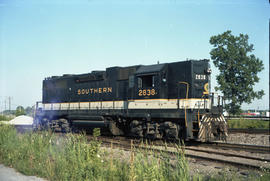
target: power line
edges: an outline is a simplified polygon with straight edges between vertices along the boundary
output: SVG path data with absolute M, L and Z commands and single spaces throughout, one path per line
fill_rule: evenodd
M 8 109 L 9 114 L 11 112 L 12 100 L 13 98 L 10 96 L 6 96 L 8 97 L 5 97 L 3 102 L 4 104 L 4 110 L 2 111 L 7 111 Z

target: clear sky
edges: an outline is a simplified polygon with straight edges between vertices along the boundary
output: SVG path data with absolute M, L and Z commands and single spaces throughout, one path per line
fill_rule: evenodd
M 255 86 L 256 90 L 263 89 L 266 95 L 260 100 L 256 100 L 250 105 L 245 104 L 242 108 L 268 109 L 269 101 L 269 29 L 270 7 L 268 0 L 225 0 L 221 1 L 211 0 L 130 0 L 50 0 L 0 0 L 0 111 L 4 109 L 4 103 L 8 96 L 12 97 L 11 101 L 13 110 L 19 105 L 31 106 L 42 98 L 42 80 L 46 77 L 55 75 L 88 73 L 93 70 L 103 70 L 107 67 L 114 66 L 129 66 L 139 64 L 148 64 L 172 62 L 190 59 L 210 59 L 209 51 L 213 48 L 209 42 L 211 36 L 222 33 L 227 30 L 231 30 L 234 35 L 241 33 L 248 34 L 250 43 L 254 44 L 254 54 L 264 62 L 265 70 L 259 74 L 261 81 Z M 215 85 L 216 70 L 212 64 L 213 73 L 211 83 Z

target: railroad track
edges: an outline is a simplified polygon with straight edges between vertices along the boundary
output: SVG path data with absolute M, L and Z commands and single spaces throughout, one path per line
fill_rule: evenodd
M 179 155 L 179 149 L 184 151 L 186 157 L 193 158 L 197 160 L 201 160 L 215 162 L 223 163 L 229 165 L 233 165 L 238 167 L 242 167 L 256 169 L 265 169 L 270 170 L 270 147 L 268 146 L 251 145 L 243 144 L 235 144 L 219 142 L 204 143 L 198 142 L 187 142 L 187 145 L 181 147 L 179 144 L 172 142 L 165 143 L 160 141 L 153 141 L 146 143 L 139 139 L 137 140 L 132 138 L 122 137 L 100 136 L 97 140 L 101 141 L 103 146 L 109 147 L 120 148 L 129 151 L 133 148 L 133 150 L 139 149 L 148 150 L 159 152 L 164 152 L 173 156 Z M 92 140 L 93 136 L 87 134 L 88 140 Z
M 198 148 L 191 147 L 187 147 L 184 149 L 189 150 L 190 150 L 202 152 L 206 153 L 222 155 L 226 156 L 235 157 L 236 155 L 231 153 L 225 152 L 223 152 L 217 151 Z M 237 155 L 237 157 L 242 158 L 254 160 L 264 161 L 265 162 L 269 162 L 270 164 L 270 158 L 258 157 L 250 156 L 242 155 L 238 154 L 240 155 Z
M 194 153 L 201 153 L 203 154 L 199 154 L 198 158 L 206 160 L 216 161 L 237 166 L 241 166 L 258 169 L 264 168 L 265 169 L 270 169 L 270 147 L 268 146 L 253 145 L 243 144 L 235 144 L 219 142 L 213 142 L 211 143 L 202 143 L 198 144 L 195 146 L 186 146 L 185 150 L 188 150 L 187 154 L 191 153 L 192 157 Z
M 270 154 L 270 148 L 269 146 L 259 145 L 241 144 L 226 143 L 222 142 L 213 142 L 209 143 L 203 143 L 199 145 L 203 147 L 208 147 L 222 149 L 233 150 L 240 151 L 244 151 L 254 153 L 259 153 Z
M 132 147 L 136 149 L 151 150 L 151 151 L 162 152 L 173 155 L 179 155 L 179 149 L 184 151 L 186 157 L 207 161 L 217 162 L 235 166 L 256 169 L 270 169 L 270 157 L 268 156 L 270 152 L 269 147 L 250 145 L 231 144 L 223 143 L 209 143 L 185 146 L 176 148 L 174 145 L 169 143 L 165 149 L 164 143 L 162 146 L 160 143 L 156 144 L 154 142 L 147 144 L 140 144 L 142 141 L 138 140 L 129 139 L 121 137 L 111 138 L 108 137 L 104 138 L 104 137 L 99 139 L 102 141 L 102 144 L 108 147 L 120 148 L 125 150 L 130 151 Z M 239 153 L 239 149 L 243 152 L 250 152 L 247 154 Z M 251 153 L 260 153 L 260 156 L 255 156 Z M 233 153 L 231 152 L 238 150 L 238 153 Z
M 186 151 L 185 154 L 188 157 L 205 160 L 208 161 L 218 162 L 222 163 L 239 167 L 245 167 L 255 169 L 265 169 L 269 170 L 269 163 L 270 159 L 252 156 L 246 156 L 238 154 L 232 154 L 227 152 L 223 152 L 211 150 L 206 150 L 189 148 L 185 148 Z

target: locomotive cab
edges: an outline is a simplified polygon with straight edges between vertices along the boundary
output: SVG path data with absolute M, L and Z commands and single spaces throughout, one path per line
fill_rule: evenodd
M 134 74 L 134 84 L 133 89 L 134 95 L 133 93 L 132 98 L 137 99 L 156 99 L 165 98 L 166 92 L 166 84 L 162 83 L 161 76 L 162 78 L 162 73 L 166 72 L 166 68 L 167 68 L 166 64 L 156 64 L 158 65 L 141 66 Z

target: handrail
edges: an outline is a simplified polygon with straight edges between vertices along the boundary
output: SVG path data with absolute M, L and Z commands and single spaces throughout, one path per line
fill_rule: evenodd
M 185 106 L 185 123 L 186 129 L 188 127 L 187 122 L 187 121 L 186 114 L 187 116 L 186 110 L 186 106 L 187 108 L 186 103 L 187 101 L 186 100 L 188 100 L 189 84 L 187 82 L 181 81 L 177 83 L 181 84 L 185 84 L 186 86 L 186 93 Z M 179 102 L 179 98 L 178 97 L 178 102 Z M 179 103 L 178 104 L 179 107 Z

